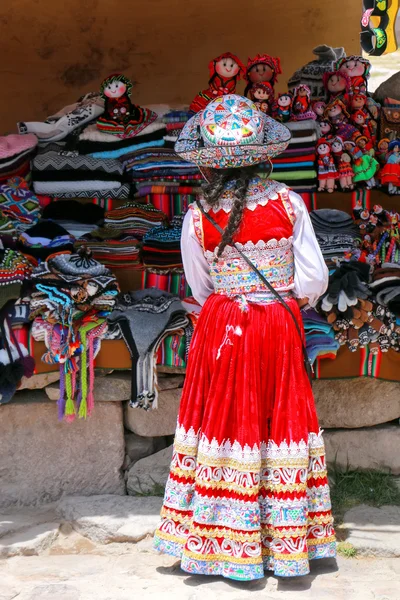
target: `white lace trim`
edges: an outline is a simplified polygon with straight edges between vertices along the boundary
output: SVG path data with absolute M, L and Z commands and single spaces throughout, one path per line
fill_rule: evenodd
M 236 245 L 242 252 L 251 253 L 258 252 L 262 252 L 266 250 L 287 249 L 291 248 L 293 244 L 293 236 L 278 240 L 274 238 L 266 242 L 262 240 L 260 240 L 254 244 L 251 240 L 244 244 L 238 243 Z M 236 247 L 229 245 L 225 247 L 222 258 L 230 258 L 239 256 Z M 218 247 L 216 247 L 214 252 L 208 251 L 205 252 L 205 257 L 212 260 L 217 255 Z
M 279 182 L 268 179 L 263 180 L 258 178 L 250 182 L 246 202 L 246 208 L 253 211 L 259 206 L 266 206 L 270 200 L 274 200 L 279 199 L 279 194 L 288 189 L 285 185 Z M 225 213 L 229 213 L 231 211 L 234 198 L 232 190 L 228 188 L 224 191 L 219 200 L 218 206 L 213 208 L 213 212 L 218 212 L 222 209 Z M 207 203 L 202 194 L 199 199 L 205 212 L 209 212 L 211 208 Z
M 260 447 L 256 444 L 252 447 L 246 444 L 242 447 L 237 441 L 232 442 L 228 439 L 220 443 L 215 438 L 211 441 L 203 434 L 194 431 L 193 426 L 187 432 L 183 426 L 178 425 L 175 437 L 175 445 L 180 446 L 187 446 L 188 448 L 198 448 L 199 453 L 207 455 L 208 457 L 232 459 L 240 461 L 259 463 L 261 454 L 261 459 L 272 459 L 303 458 L 308 460 L 310 449 L 316 450 L 318 448 L 323 449 L 324 445 L 322 437 L 322 429 L 318 433 L 310 432 L 307 441 L 303 440 L 299 442 L 290 441 L 289 443 L 283 441 L 278 445 L 271 440 L 261 443 Z

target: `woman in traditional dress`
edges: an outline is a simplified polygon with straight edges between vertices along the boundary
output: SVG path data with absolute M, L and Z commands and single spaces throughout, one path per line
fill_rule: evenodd
M 179 414 L 170 473 L 166 488 L 160 525 L 154 538 L 157 550 L 180 557 L 182 569 L 190 573 L 217 575 L 240 580 L 263 578 L 266 569 L 280 576 L 297 576 L 309 573 L 309 559 L 335 556 L 335 542 L 324 449 L 311 387 L 304 364 L 300 304 L 314 305 L 327 288 L 328 273 L 302 199 L 282 184 L 257 176 L 257 163 L 268 161 L 287 147 L 290 137 L 289 129 L 259 111 L 251 101 L 236 95 L 226 95 L 212 102 L 185 125 L 175 149 L 183 158 L 198 165 L 207 179 L 198 206 L 192 205 L 185 218 L 182 237 L 182 252 L 186 276 L 195 297 L 203 306 L 193 337 Z M 292 310 L 301 333 L 297 330 L 294 320 L 237 250 L 235 244 L 255 265 Z M 222 235 L 207 218 L 212 218 L 223 231 Z

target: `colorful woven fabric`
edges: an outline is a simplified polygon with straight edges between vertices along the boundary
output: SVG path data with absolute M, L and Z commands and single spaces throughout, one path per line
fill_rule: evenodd
M 105 218 L 104 227 L 121 231 L 129 232 L 139 239 L 143 237 L 145 233 L 155 226 L 161 226 L 166 220 L 166 215 L 151 205 L 144 205 L 133 202 L 127 202 L 122 206 L 106 213 Z
M 145 269 L 143 272 L 141 286 L 142 289 L 155 288 L 178 296 L 182 300 L 191 295 L 191 290 L 187 283 L 184 273 L 159 271 L 151 269 Z
M 155 269 L 182 269 L 183 267 L 180 246 L 180 242 L 182 231 L 182 221 L 179 217 L 175 217 L 169 226 L 159 226 L 151 229 L 143 236 L 142 259 L 145 267 Z
M 40 215 L 40 206 L 37 198 L 30 189 L 26 181 L 22 178 L 17 177 L 9 180 L 4 184 L 0 186 L 0 211 L 12 221 L 17 231 L 23 231 L 36 223 Z

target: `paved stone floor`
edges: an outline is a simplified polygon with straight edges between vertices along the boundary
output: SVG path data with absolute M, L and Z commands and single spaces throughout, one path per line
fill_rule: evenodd
M 330 560 L 314 562 L 310 576 L 283 581 L 271 576 L 258 581 L 247 583 L 232 582 L 224 579 L 189 575 L 181 571 L 176 559 L 155 554 L 151 548 L 151 540 L 145 540 L 136 545 L 119 544 L 100 549 L 77 537 L 75 542 L 70 540 L 69 546 L 52 547 L 50 553 L 33 556 L 18 556 L 0 561 L 0 600 L 145 600 L 149 599 L 182 600 L 276 600 L 280 599 L 297 600 L 400 600 L 400 559 L 391 558 L 387 559 L 347 559 L 339 557 L 338 562 Z

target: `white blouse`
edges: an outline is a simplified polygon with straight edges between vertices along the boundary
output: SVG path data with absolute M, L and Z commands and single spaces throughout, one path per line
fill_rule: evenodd
M 295 267 L 294 286 L 293 293 L 296 298 L 308 298 L 310 306 L 314 306 L 327 289 L 329 274 L 314 232 L 307 209 L 301 197 L 291 190 L 289 195 L 295 215 L 295 221 L 293 233 L 293 248 Z M 199 241 L 196 235 L 193 220 L 192 212 L 190 209 L 184 219 L 182 231 L 181 246 L 183 264 L 186 278 L 191 288 L 194 297 L 201 306 L 214 291 L 212 280 L 209 271 L 209 266 Z

